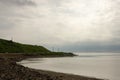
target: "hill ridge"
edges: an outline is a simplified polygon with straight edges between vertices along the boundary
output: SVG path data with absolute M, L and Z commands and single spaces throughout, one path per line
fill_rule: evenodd
M 0 53 L 32 53 L 45 52 L 51 52 L 51 51 L 42 46 L 34 45 L 28 44 L 24 44 L 16 42 L 14 42 L 11 40 L 0 39 Z

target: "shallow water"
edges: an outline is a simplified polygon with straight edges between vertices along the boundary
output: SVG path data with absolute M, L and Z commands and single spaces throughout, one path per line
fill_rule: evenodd
M 75 57 L 69 57 L 53 58 L 33 58 L 21 61 L 20 64 L 21 64 L 28 67 L 36 69 L 40 69 L 53 71 L 66 73 L 70 73 L 80 75 L 94 77 L 106 79 L 115 80 L 120 80 L 120 53 L 75 53 L 79 55 L 80 56 Z

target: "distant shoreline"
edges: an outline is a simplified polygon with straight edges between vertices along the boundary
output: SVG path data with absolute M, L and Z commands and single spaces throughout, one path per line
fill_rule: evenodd
M 27 80 L 25 79 L 29 80 L 27 79 L 32 80 L 104 80 L 102 79 L 92 78 L 88 77 L 75 75 L 62 73 L 55 72 L 42 70 L 31 69 L 18 64 L 15 62 L 18 62 L 25 59 L 29 58 L 33 58 L 40 57 L 38 58 L 45 57 L 60 57 L 58 56 L 40 56 L 26 55 L 20 54 L 16 53 L 18 54 L 13 53 L 15 54 L 11 54 L 5 53 L 7 54 L 1 53 L 0 54 L 0 65 L 1 63 L 0 68 L 0 79 L 3 80 L 13 79 L 14 80 Z

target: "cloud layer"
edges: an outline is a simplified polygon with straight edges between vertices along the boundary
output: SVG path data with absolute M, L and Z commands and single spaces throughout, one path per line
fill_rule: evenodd
M 105 44 L 111 46 L 116 45 L 120 45 L 120 17 L 120 1 L 118 0 L 89 0 L 91 1 L 85 0 L 35 0 L 0 0 L 0 37 L 2 38 L 9 39 L 14 36 L 15 41 L 19 41 L 25 43 L 37 44 L 44 45 L 48 47 L 53 47 L 51 46 L 60 47 L 70 46 L 72 47 L 79 44 L 79 45 L 83 46 L 83 44 L 90 43 L 91 46 L 97 45 L 101 45 L 98 43 Z
M 35 5 L 35 3 L 33 1 L 29 0 L 0 0 L 0 2 L 4 4 L 4 5 L 13 6 L 18 6 L 31 5 Z

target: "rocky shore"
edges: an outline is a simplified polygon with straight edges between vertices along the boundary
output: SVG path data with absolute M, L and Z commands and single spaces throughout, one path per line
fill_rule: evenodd
M 26 58 L 32 57 L 36 57 L 34 56 L 27 56 L 20 54 L 0 54 L 0 80 L 104 80 L 102 79 L 92 78 L 81 76 L 69 74 L 60 73 L 48 71 L 40 70 L 31 69 L 27 67 L 25 67 L 16 63 L 17 62 L 22 60 Z

